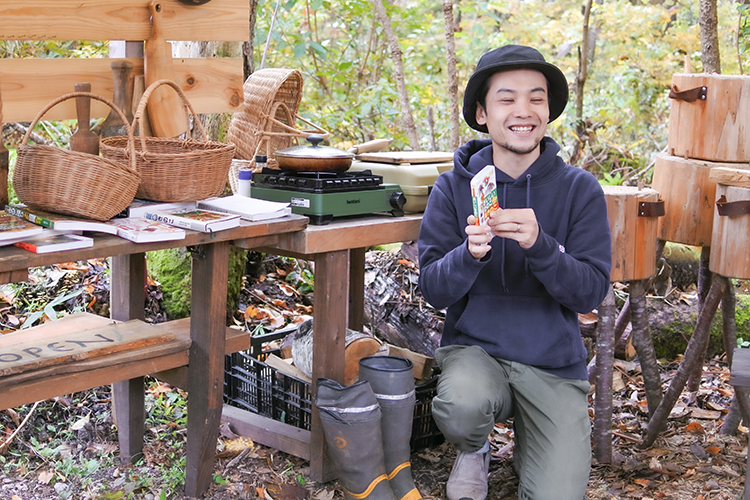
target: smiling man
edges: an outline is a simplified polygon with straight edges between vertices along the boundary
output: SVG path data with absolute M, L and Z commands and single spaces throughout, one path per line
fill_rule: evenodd
M 583 500 L 590 468 L 590 425 L 587 404 L 586 352 L 579 333 L 578 313 L 590 312 L 601 303 L 609 287 L 611 245 L 604 193 L 595 178 L 589 173 L 566 164 L 558 155 L 560 147 L 545 135 L 548 123 L 559 117 L 568 102 L 568 87 L 564 74 L 533 48 L 510 44 L 486 53 L 480 60 L 465 89 L 463 115 L 470 127 L 489 135 L 489 139 L 472 140 L 455 152 L 454 169 L 438 177 L 428 200 L 419 236 L 420 288 L 425 298 L 437 309 L 447 309 L 441 344 L 434 355 L 442 371 L 433 403 L 433 417 L 447 440 L 454 444 L 458 454 L 445 490 L 449 500 L 483 500 L 488 496 L 489 436 L 495 423 L 513 419 L 515 468 L 519 476 L 518 499 L 549 500 Z M 479 226 L 473 214 L 470 179 L 487 165 L 495 165 L 499 206 L 485 226 Z

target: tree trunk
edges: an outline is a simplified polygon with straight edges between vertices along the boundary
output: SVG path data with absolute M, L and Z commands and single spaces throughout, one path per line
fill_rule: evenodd
M 576 78 L 576 122 L 578 123 L 579 137 L 581 137 L 584 128 L 583 121 L 583 93 L 588 74 L 589 44 L 589 25 L 592 0 L 587 0 L 584 10 L 584 17 L 583 21 L 581 46 L 579 50 L 579 69 Z
M 601 463 L 612 463 L 612 445 L 611 438 L 613 403 L 612 398 L 612 384 L 614 353 L 614 334 L 616 315 L 615 297 L 611 285 L 609 290 L 598 310 L 599 314 L 599 322 L 596 337 L 596 351 L 597 355 L 596 370 L 595 416 L 593 426 L 594 456 Z
M 631 314 L 633 327 L 632 332 L 633 342 L 642 370 L 647 401 L 650 416 L 653 416 L 662 398 L 661 379 L 658 363 L 655 355 L 649 327 L 649 319 L 646 313 L 645 282 L 641 280 L 630 281 L 630 301 L 632 310 Z
M 460 125 L 458 93 L 457 61 L 455 52 L 454 31 L 453 6 L 453 0 L 443 0 L 443 10 L 445 22 L 446 55 L 448 83 L 449 111 L 449 118 L 451 126 L 450 142 L 449 147 L 452 152 L 460 146 Z
M 242 43 L 243 65 L 243 81 L 247 79 L 251 74 L 255 72 L 254 51 L 254 36 L 257 20 L 257 11 L 258 0 L 249 0 L 250 4 L 250 11 L 248 31 L 248 41 Z
M 696 370 L 696 365 L 702 365 L 707 343 L 708 343 L 711 322 L 720 302 L 728 283 L 727 278 L 715 274 L 704 304 L 701 308 L 694 332 L 689 342 L 682 361 L 670 385 L 646 427 L 646 434 L 640 447 L 648 447 L 652 445 L 661 430 L 665 427 L 670 413 L 686 384 L 689 376 Z
M 699 16 L 700 35 L 703 71 L 706 73 L 721 73 L 719 43 L 717 25 L 718 27 L 717 4 L 717 0 L 700 0 L 699 5 L 700 9 Z
M 709 270 L 710 254 L 710 247 L 702 247 L 701 252 L 699 271 L 698 286 L 699 308 L 703 308 L 707 294 L 711 285 L 713 273 Z M 695 367 L 695 371 L 691 373 L 687 385 L 688 392 L 695 392 L 699 390 L 703 369 L 703 363 Z M 705 358 L 706 353 L 704 352 L 701 359 Z
M 373 0 L 376 13 L 382 26 L 387 38 L 394 66 L 394 72 L 393 76 L 396 81 L 402 113 L 403 124 L 412 150 L 420 150 L 419 138 L 410 108 L 403 67 L 402 52 L 398 40 L 395 35 L 389 18 L 384 5 L 383 0 Z

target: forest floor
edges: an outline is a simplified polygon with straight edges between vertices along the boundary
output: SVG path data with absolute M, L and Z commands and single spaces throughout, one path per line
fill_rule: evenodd
M 109 387 L 104 387 L 0 412 L 0 500 L 81 499 L 183 499 L 186 427 L 186 393 L 154 380 L 149 380 L 147 397 L 147 429 L 142 460 L 132 466 L 119 463 L 116 429 L 112 420 Z M 613 397 L 613 463 L 593 463 L 587 491 L 588 500 L 630 499 L 739 500 L 744 488 L 748 429 L 742 426 L 737 436 L 722 435 L 719 430 L 733 394 L 727 365 L 720 356 L 707 362 L 699 391 L 692 393 L 684 392 L 669 419 L 668 426 L 651 447 L 643 449 L 638 446 L 648 418 L 643 383 L 636 361 L 617 361 Z M 262 498 L 268 500 L 337 500 L 344 497 L 338 481 L 319 484 L 310 479 L 307 461 L 252 442 L 223 426 L 218 444 L 213 480 L 204 498 L 211 500 Z M 8 333 L 32 316 L 32 304 L 42 307 L 66 296 L 53 306 L 61 313 L 85 310 L 108 316 L 108 262 L 93 261 L 37 270 L 26 287 L 2 287 L 4 304 L 0 304 L 0 322 Z M 287 260 L 267 261 L 264 269 L 251 274 L 242 292 L 235 322 L 243 327 L 303 317 L 311 312 L 308 282 L 295 275 Z M 449 444 L 444 443 L 412 451 L 412 473 L 423 498 L 445 499 L 445 485 L 456 453 Z M 512 466 L 513 428 L 510 424 L 497 426 L 491 437 L 493 456 L 490 468 L 490 500 L 516 499 L 518 481 Z M 159 286 L 153 282 L 148 286 L 147 316 L 158 322 L 164 319 Z M 677 367 L 676 361 L 660 363 L 663 384 L 667 386 Z M 590 412 L 595 413 L 592 390 Z

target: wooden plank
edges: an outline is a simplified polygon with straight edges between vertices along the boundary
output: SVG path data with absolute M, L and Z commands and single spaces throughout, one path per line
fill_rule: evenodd
M 110 325 L 114 322 L 112 319 L 86 312 L 71 314 L 57 320 L 48 322 L 23 330 L 19 330 L 0 336 L 0 348 L 6 348 L 9 346 L 19 344 L 26 342 L 39 342 L 60 335 L 75 332 L 85 331 Z
M 302 429 L 244 410 L 227 405 L 223 405 L 222 422 L 229 423 L 234 432 L 242 436 L 251 438 L 253 441 L 310 461 L 310 431 Z
M 305 228 L 308 221 L 307 217 L 296 215 L 290 215 L 283 218 L 256 222 L 242 221 L 239 227 L 212 233 L 206 233 L 186 230 L 186 239 L 177 241 L 166 241 L 147 243 L 134 243 L 115 236 L 98 233 L 86 233 L 94 238 L 94 247 L 67 251 L 60 253 L 36 254 L 11 245 L 0 247 L 0 276 L 9 271 L 21 271 L 25 273 L 31 267 L 120 255 L 137 254 L 161 249 L 199 245 L 222 241 L 236 240 L 242 248 L 253 248 L 277 244 L 278 235 L 292 231 L 299 231 Z
M 750 387 L 750 349 L 744 348 L 735 348 L 733 352 L 732 363 L 730 370 L 729 384 L 741 387 Z
M 3 1 L 0 5 L 0 39 L 11 40 L 147 40 L 151 34 L 151 25 L 148 7 L 151 0 L 88 0 L 84 2 L 77 0 L 25 0 L 21 2 Z M 224 41 L 247 41 L 249 37 L 249 3 L 245 0 L 214 0 L 202 6 L 185 5 L 177 0 L 161 0 L 165 20 L 164 33 L 167 40 Z
M 750 188 L 750 165 L 748 165 L 743 168 L 732 168 L 720 167 L 711 169 L 709 173 L 709 180 L 712 182 L 726 185 Z
M 358 248 L 365 248 L 375 245 L 417 240 L 423 214 L 408 214 L 402 217 L 395 217 L 388 215 L 377 215 L 331 222 L 327 225 L 309 225 L 306 230 L 297 233 L 281 235 L 277 244 L 271 248 L 259 250 L 295 256 L 311 256 L 317 253 Z
M 238 351 L 249 350 L 251 347 L 251 342 L 252 338 L 249 332 L 227 327 L 226 331 L 225 354 L 230 354 Z M 182 366 L 150 375 L 175 387 L 187 390 L 188 386 L 188 372 L 189 370 L 187 366 Z
M 30 122 L 48 104 L 61 95 L 73 92 L 75 83 L 86 82 L 91 84 L 93 93 L 112 100 L 114 93 L 114 82 L 110 64 L 114 59 L 65 58 L 61 59 L 0 59 L 0 87 L 3 99 L 3 118 L 6 122 Z M 243 102 L 243 64 L 241 58 L 174 58 L 173 62 L 176 80 L 197 113 L 213 113 L 234 112 L 240 110 Z M 75 99 L 70 99 L 52 108 L 43 117 L 47 120 L 76 119 Z M 107 116 L 111 108 L 99 101 L 91 100 L 91 118 L 102 118 Z M 133 75 L 143 75 L 143 58 L 126 58 L 134 64 Z
M 149 348 L 122 353 L 116 356 L 117 360 L 123 362 L 113 363 L 111 357 L 98 358 L 97 366 L 87 370 L 55 375 L 49 378 L 39 378 L 19 384 L 14 384 L 3 388 L 0 392 L 0 409 L 5 409 L 27 404 L 65 394 L 81 391 L 122 380 L 133 378 L 138 374 L 146 375 L 176 366 L 187 364 L 187 350 L 183 348 L 175 353 L 149 357 Z M 100 360 L 109 360 L 109 364 L 103 364 Z
M 0 348 L 0 377 L 36 370 L 50 366 L 70 363 L 86 359 L 168 342 L 175 339 L 174 335 L 156 328 L 142 321 L 133 320 L 127 322 L 80 332 L 71 332 L 54 337 L 51 341 L 31 341 Z

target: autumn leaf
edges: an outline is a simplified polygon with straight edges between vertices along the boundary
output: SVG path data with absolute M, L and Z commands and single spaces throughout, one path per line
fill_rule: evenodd
M 705 430 L 703 426 L 698 422 L 693 421 L 685 427 L 685 430 L 698 433 L 705 434 Z
M 720 453 L 721 452 L 721 448 L 716 446 L 709 446 L 704 449 L 713 455 L 716 455 Z
M 645 488 L 649 486 L 650 480 L 643 478 L 636 478 L 635 480 L 634 478 L 634 483 L 639 484 L 637 485 L 641 486 Z
M 258 309 L 256 306 L 252 305 L 248 305 L 246 309 L 245 310 L 245 318 L 246 320 L 250 320 L 255 319 L 258 315 Z

